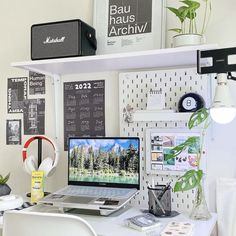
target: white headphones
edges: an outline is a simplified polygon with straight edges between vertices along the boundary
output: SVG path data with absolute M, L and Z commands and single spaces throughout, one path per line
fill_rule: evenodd
M 41 136 L 34 136 L 27 140 L 26 143 L 25 143 L 22 151 L 23 163 L 24 170 L 29 174 L 31 175 L 32 171 L 38 170 L 40 171 L 44 171 L 44 176 L 47 177 L 51 176 L 55 171 L 58 163 L 59 157 L 59 151 L 57 146 L 55 142 L 48 138 L 40 135 Z M 53 147 L 55 156 L 54 161 L 52 158 L 48 157 L 43 160 L 40 164 L 38 168 L 37 165 L 37 158 L 32 155 L 28 157 L 27 156 L 27 149 L 33 140 L 38 140 L 39 139 L 48 141 Z

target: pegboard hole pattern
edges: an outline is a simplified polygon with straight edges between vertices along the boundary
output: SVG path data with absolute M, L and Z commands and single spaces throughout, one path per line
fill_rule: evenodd
M 146 141 L 145 133 L 147 128 L 186 128 L 187 124 L 186 121 L 172 122 L 161 121 L 155 122 L 138 122 L 128 123 L 124 121 L 123 109 L 129 104 L 134 110 L 146 110 L 147 102 L 147 96 L 150 89 L 157 89 L 162 91 L 165 96 L 165 105 L 166 109 L 172 109 L 177 110 L 178 102 L 183 95 L 190 92 L 194 92 L 200 94 L 204 99 L 208 108 L 209 104 L 209 90 L 210 92 L 208 76 L 206 75 L 198 75 L 195 68 L 190 68 L 186 69 L 172 69 L 151 71 L 131 72 L 123 73 L 119 74 L 120 119 L 120 136 L 138 136 L 140 139 L 140 152 L 141 164 L 140 169 L 141 173 L 140 188 L 140 193 L 129 203 L 132 205 L 148 209 L 148 202 L 147 183 L 155 182 L 155 184 L 165 184 L 170 181 L 172 181 L 172 187 L 179 176 L 169 175 L 158 172 L 155 174 L 147 174 L 145 170 L 146 156 L 145 139 Z M 172 209 L 181 212 L 190 212 L 196 192 L 192 190 L 187 192 L 175 193 L 172 190 Z

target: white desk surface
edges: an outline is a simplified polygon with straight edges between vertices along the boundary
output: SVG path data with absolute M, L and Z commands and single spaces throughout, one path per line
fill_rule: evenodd
M 98 236 L 121 236 L 119 235 L 128 236 L 136 236 L 140 235 L 153 236 L 158 236 L 163 227 L 170 221 L 186 221 L 194 223 L 194 232 L 193 236 L 210 236 L 215 226 L 217 219 L 216 213 L 212 213 L 212 218 L 207 221 L 194 221 L 183 215 L 182 214 L 172 218 L 159 218 L 163 223 L 161 228 L 157 228 L 156 230 L 152 229 L 153 230 L 141 232 L 130 228 L 125 225 L 125 219 L 142 213 L 140 209 L 134 208 L 129 208 L 121 214 L 117 216 L 99 216 L 85 215 L 79 214 L 78 216 L 88 221 L 93 228 L 97 232 Z M 58 212 L 57 208 L 44 205 L 37 205 L 32 207 L 24 209 L 23 211 L 51 212 Z M 1 224 L 1 218 L 0 223 Z

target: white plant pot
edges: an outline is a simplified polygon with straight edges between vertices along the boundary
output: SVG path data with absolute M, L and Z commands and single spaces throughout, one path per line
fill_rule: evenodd
M 205 42 L 205 37 L 203 35 L 197 34 L 180 34 L 173 37 L 173 47 L 188 46 L 198 45 L 206 43 Z

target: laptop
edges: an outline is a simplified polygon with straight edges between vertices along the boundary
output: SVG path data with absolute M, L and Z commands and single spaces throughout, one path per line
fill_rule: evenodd
M 43 198 L 40 202 L 50 204 L 62 208 L 72 208 L 97 211 L 102 215 L 107 215 L 123 207 L 139 192 L 140 186 L 140 143 L 139 138 L 135 137 L 70 137 L 68 140 L 68 186 L 65 187 Z

